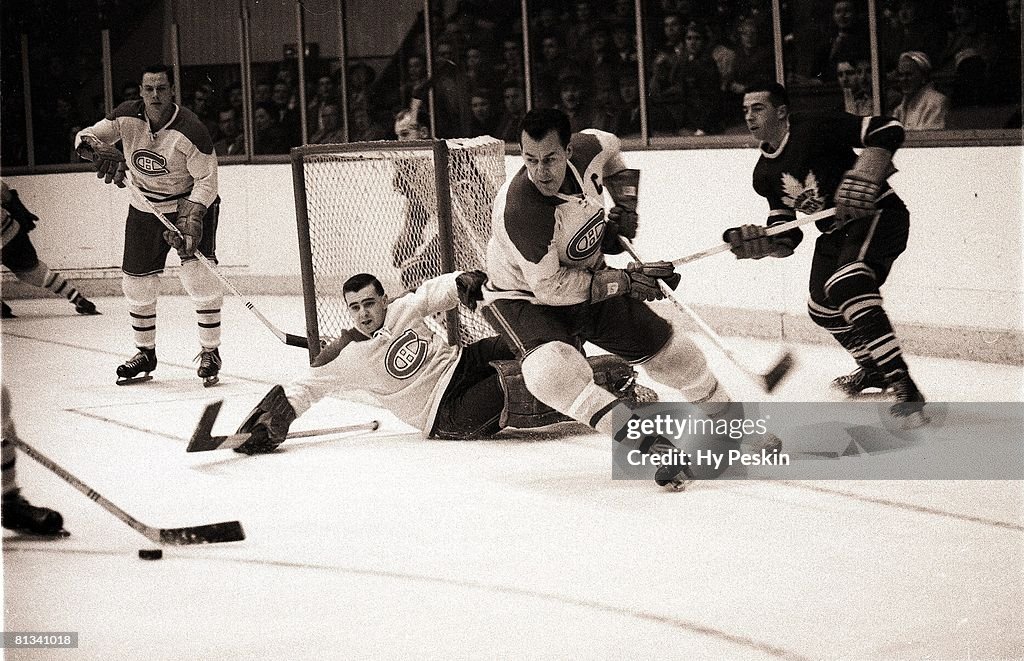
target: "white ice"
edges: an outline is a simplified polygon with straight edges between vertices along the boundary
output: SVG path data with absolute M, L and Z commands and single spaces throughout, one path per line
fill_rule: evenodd
M 651 483 L 611 481 L 608 442 L 578 424 L 480 442 L 425 441 L 385 412 L 332 400 L 320 403 L 292 427 L 301 430 L 380 419 L 379 432 L 288 442 L 274 455 L 248 457 L 228 451 L 186 455 L 184 448 L 205 403 L 226 400 L 213 433 L 229 434 L 270 386 L 300 372 L 308 362 L 305 351 L 282 345 L 233 298 L 225 304 L 222 384 L 204 390 L 190 361 L 198 349 L 190 303 L 182 297 L 160 299 L 158 368 L 149 384 L 114 386 L 114 367 L 133 353 L 124 300 L 97 298 L 102 317 L 76 317 L 64 300 L 10 301 L 20 318 L 3 322 L 3 379 L 12 392 L 18 435 L 143 522 L 167 528 L 240 519 L 247 535 L 243 542 L 197 547 L 165 547 L 162 561 L 140 560 L 136 550 L 155 546 L 28 457 L 18 455 L 18 479 L 29 500 L 61 510 L 72 536 L 58 542 L 3 536 L 5 631 L 77 631 L 79 650 L 4 650 L 10 659 L 646 658 L 1018 659 L 1024 655 L 1024 490 L 1021 482 L 830 482 L 706 481 L 682 493 L 662 493 Z M 908 356 L 918 382 L 932 401 L 1022 401 L 1020 367 Z M 832 345 L 798 346 L 794 375 L 772 397 L 780 401 L 821 401 L 830 379 L 853 364 Z M 257 297 L 257 306 L 286 331 L 302 333 L 302 306 L 299 297 Z M 765 398 L 700 337 L 712 366 L 737 400 Z M 742 354 L 766 360 L 779 349 L 774 342 L 729 338 Z

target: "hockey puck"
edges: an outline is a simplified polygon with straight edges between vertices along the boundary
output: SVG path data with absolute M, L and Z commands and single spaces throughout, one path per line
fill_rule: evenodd
M 163 554 L 161 549 L 139 549 L 138 554 L 139 558 L 149 560 L 154 560 L 161 559 Z

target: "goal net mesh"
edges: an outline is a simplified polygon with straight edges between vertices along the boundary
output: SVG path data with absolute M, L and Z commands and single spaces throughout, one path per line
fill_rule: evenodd
M 391 298 L 418 287 L 424 280 L 452 271 L 484 269 L 486 245 L 490 235 L 492 202 L 505 177 L 504 143 L 491 137 L 439 141 L 375 142 L 300 147 L 292 152 L 308 335 L 311 340 L 311 360 L 320 349 L 313 344 L 328 342 L 353 325 L 342 295 L 342 283 L 359 272 L 377 275 Z M 436 330 L 464 345 L 495 333 L 479 314 L 460 306 L 455 314 L 438 314 Z

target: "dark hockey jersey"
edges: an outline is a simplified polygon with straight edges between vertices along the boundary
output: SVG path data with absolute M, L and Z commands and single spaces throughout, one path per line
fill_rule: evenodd
M 834 207 L 834 194 L 846 172 L 852 168 L 857 158 L 854 147 L 879 147 L 895 152 L 903 142 L 904 130 L 900 122 L 888 117 L 860 117 L 844 113 L 795 113 L 790 116 L 789 131 L 778 148 L 768 153 L 763 147 L 753 173 L 753 187 L 757 193 L 768 200 L 770 208 L 768 226 L 794 219 L 797 211 L 808 214 Z M 883 184 L 878 204 L 881 208 L 895 203 L 898 198 L 887 183 Z M 833 220 L 829 219 L 817 222 L 818 230 L 830 231 Z M 798 243 L 803 234 L 798 229 L 784 234 Z

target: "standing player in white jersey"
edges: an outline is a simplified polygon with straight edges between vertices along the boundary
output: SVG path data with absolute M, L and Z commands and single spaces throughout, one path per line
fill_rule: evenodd
M 343 284 L 343 295 L 356 325 L 318 354 L 309 373 L 284 386 L 274 385 L 237 431 L 251 435 L 236 451 L 248 454 L 270 453 L 285 440 L 291 422 L 327 395 L 376 404 L 430 437 L 458 440 L 487 438 L 505 427 L 537 427 L 568 420 L 528 395 L 512 352 L 500 337 L 485 338 L 464 347 L 450 345 L 426 325 L 425 318 L 463 304 L 475 309 L 486 275 L 478 271 L 445 274 L 425 281 L 413 292 L 390 301 L 380 281 L 371 274 L 355 274 Z M 590 359 L 604 386 L 632 401 L 651 392 L 635 384 L 635 371 L 618 358 L 604 356 Z
M 738 407 L 729 407 L 730 397 L 709 369 L 699 348 L 684 334 L 649 308 L 645 301 L 663 298 L 658 279 L 676 285 L 679 279 L 668 262 L 632 263 L 625 269 L 608 268 L 603 255 L 623 252 L 617 237 L 635 238 L 636 232 L 636 171 L 628 171 L 621 155 L 618 137 L 592 128 L 571 136 L 569 119 L 558 109 L 534 109 L 524 117 L 520 139 L 525 166 L 501 188 L 494 204 L 492 234 L 487 253 L 488 284 L 484 287 L 484 315 L 520 357 L 525 386 L 542 403 L 609 436 L 615 436 L 612 413 L 617 410 L 629 418 L 630 404 L 596 385 L 591 369 L 578 348 L 587 341 L 633 364 L 643 364 L 651 377 L 677 390 L 711 417 L 734 416 Z M 657 483 L 677 489 L 686 482 L 683 467 L 658 472 Z M 652 450 L 668 443 L 658 436 L 643 440 L 641 450 Z M 606 218 L 602 194 L 607 186 L 615 204 Z M 774 437 L 767 449 L 775 450 L 782 446 Z
M 216 157 L 211 136 L 199 118 L 190 110 L 174 103 L 174 82 L 171 69 L 161 64 L 145 68 L 141 81 L 142 99 L 122 103 L 106 118 L 76 134 L 75 148 L 83 157 L 93 162 L 104 181 L 123 187 L 126 167 L 141 193 L 179 229 L 181 236 L 166 229 L 154 215 L 139 209 L 136 202 L 130 203 L 125 229 L 122 288 L 127 300 L 138 353 L 116 369 L 120 384 L 148 379 L 157 365 L 156 334 L 158 275 L 163 272 L 170 246 L 175 247 L 181 260 L 180 279 L 196 310 L 200 345 L 198 374 L 207 386 L 216 383 L 221 366 L 219 350 L 223 291 L 217 278 L 194 257 L 197 249 L 214 264 L 219 206 Z M 113 146 L 121 141 L 124 153 Z

